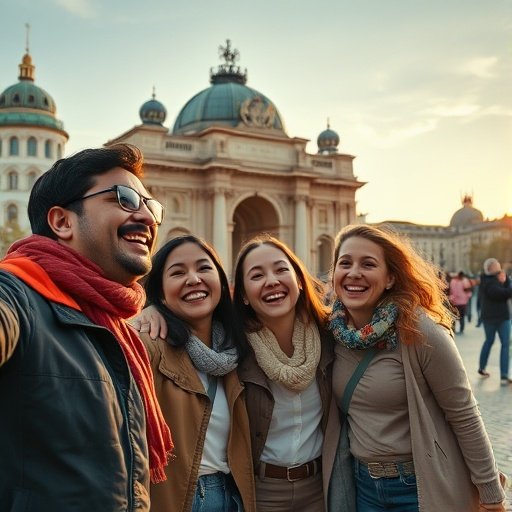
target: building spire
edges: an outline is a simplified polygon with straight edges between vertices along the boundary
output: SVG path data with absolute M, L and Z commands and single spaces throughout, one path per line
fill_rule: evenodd
M 19 80 L 25 80 L 34 81 L 34 76 L 35 66 L 32 65 L 32 61 L 31 57 L 29 53 L 29 31 L 30 27 L 29 23 L 25 23 L 26 31 L 26 52 L 22 59 L 22 61 L 19 65 L 20 74 L 18 75 Z
M 29 51 L 29 42 L 30 28 L 30 24 L 28 23 L 25 24 L 26 30 L 26 52 L 28 55 Z

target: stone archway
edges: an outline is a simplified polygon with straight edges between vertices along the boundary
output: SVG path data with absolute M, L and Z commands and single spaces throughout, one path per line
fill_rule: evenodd
M 232 251 L 232 265 L 234 266 L 239 251 L 244 242 L 256 235 L 263 232 L 269 233 L 279 239 L 280 233 L 279 217 L 274 205 L 269 201 L 259 196 L 251 196 L 238 204 L 233 214 Z

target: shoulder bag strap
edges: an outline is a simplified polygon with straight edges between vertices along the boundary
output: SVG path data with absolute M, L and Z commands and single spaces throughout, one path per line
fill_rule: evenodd
M 348 382 L 340 402 L 340 421 L 343 423 L 348 413 L 348 410 L 352 395 L 357 384 L 375 355 L 378 349 L 372 346 L 365 355 L 356 368 Z

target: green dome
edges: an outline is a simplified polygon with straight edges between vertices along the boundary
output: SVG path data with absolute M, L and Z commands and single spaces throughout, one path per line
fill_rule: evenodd
M 27 108 L 41 110 L 54 114 L 56 113 L 56 106 L 52 97 L 45 91 L 41 88 L 37 86 L 32 82 L 27 80 L 23 80 L 18 83 L 7 88 L 0 96 L 0 109 L 13 108 Z
M 196 132 L 213 125 L 221 125 L 235 127 L 242 123 L 262 128 L 272 128 L 277 130 L 284 131 L 284 127 L 281 117 L 273 103 L 265 96 L 257 91 L 242 84 L 234 82 L 227 82 L 223 83 L 215 83 L 210 87 L 202 91 L 189 100 L 179 113 L 173 128 L 173 134 L 181 134 L 189 132 Z M 254 115 L 246 115 L 254 111 Z
M 141 120 L 143 124 L 147 124 L 162 125 L 166 118 L 167 112 L 165 106 L 160 102 L 154 99 L 149 100 L 142 105 L 139 111 L 139 115 Z
M 34 67 L 30 56 L 27 52 L 23 57 L 18 69 L 20 69 L 19 82 L 5 89 L 0 95 L 0 126 L 19 125 L 39 126 L 56 129 L 60 131 L 64 131 L 63 123 L 57 119 L 56 114 L 57 108 L 54 100 L 45 90 L 35 85 L 34 80 Z
M 336 131 L 330 130 L 330 126 L 328 122 L 327 129 L 321 132 L 317 139 L 318 153 L 338 153 L 338 146 L 340 142 L 340 138 Z
M 277 130 L 281 132 L 285 132 L 283 121 L 275 105 L 264 95 L 246 85 L 247 74 L 242 72 L 234 63 L 238 56 L 238 50 L 231 51 L 229 39 L 225 47 L 220 47 L 221 56 L 225 58 L 225 63 L 219 66 L 216 72 L 211 71 L 210 76 L 211 86 L 195 95 L 187 102 L 178 115 L 173 128 L 173 135 L 179 135 L 193 133 L 215 125 Z

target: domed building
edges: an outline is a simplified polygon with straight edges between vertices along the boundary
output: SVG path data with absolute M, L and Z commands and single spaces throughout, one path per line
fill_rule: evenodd
M 56 160 L 62 157 L 65 144 L 69 137 L 62 123 L 57 117 L 57 108 L 54 100 L 45 90 L 35 84 L 35 69 L 27 46 L 26 52 L 19 66 L 18 83 L 10 86 L 0 93 L 0 229 L 19 229 L 27 234 L 30 228 L 27 213 L 27 207 L 30 191 L 35 181 L 43 172 L 47 171 Z
M 153 90 L 152 99 L 144 103 L 141 107 L 139 111 L 139 115 L 141 120 L 143 124 L 151 125 L 155 125 L 162 126 L 166 119 L 167 111 L 165 107 L 162 103 L 155 99 L 156 97 L 154 89 Z
M 473 198 L 469 195 L 465 195 L 462 200 L 463 207 L 455 212 L 451 219 L 450 224 L 451 227 L 463 227 L 468 226 L 482 222 L 484 219 L 483 215 L 480 210 L 473 207 Z
M 330 129 L 330 125 L 328 121 L 327 125 L 327 129 L 321 132 L 317 139 L 318 151 L 319 154 L 332 154 L 338 152 L 338 146 L 340 142 L 340 138 L 338 134 L 334 131 Z
M 388 221 L 376 224 L 384 225 L 407 235 L 413 244 L 426 259 L 433 262 L 446 272 L 456 272 L 463 271 L 469 275 L 479 275 L 482 270 L 482 265 L 485 259 L 492 255 L 504 263 L 512 263 L 512 216 L 505 215 L 501 218 L 492 220 L 485 219 L 481 211 L 473 207 L 473 195 L 465 194 L 461 199 L 462 207 L 453 214 L 449 226 L 423 225 L 401 221 Z
M 218 49 L 221 64 L 209 74 L 210 86 L 193 95 L 178 112 L 172 130 L 167 130 L 160 122 L 148 122 L 145 105 L 140 111 L 141 124 L 107 142 L 106 146 L 121 142 L 133 143 L 145 154 L 145 185 L 166 206 L 166 216 L 159 232 L 159 246 L 177 234 L 191 233 L 203 237 L 216 248 L 229 275 L 242 242 L 261 232 L 269 232 L 286 242 L 315 274 L 322 275 L 329 270 L 335 235 L 341 227 L 356 221 L 356 191 L 365 184 L 354 176 L 352 155 L 338 152 L 339 137 L 335 134 L 318 154 L 306 153 L 307 139 L 288 136 L 282 115 L 270 97 L 247 85 L 247 71 L 237 66 L 239 54 L 229 41 Z

